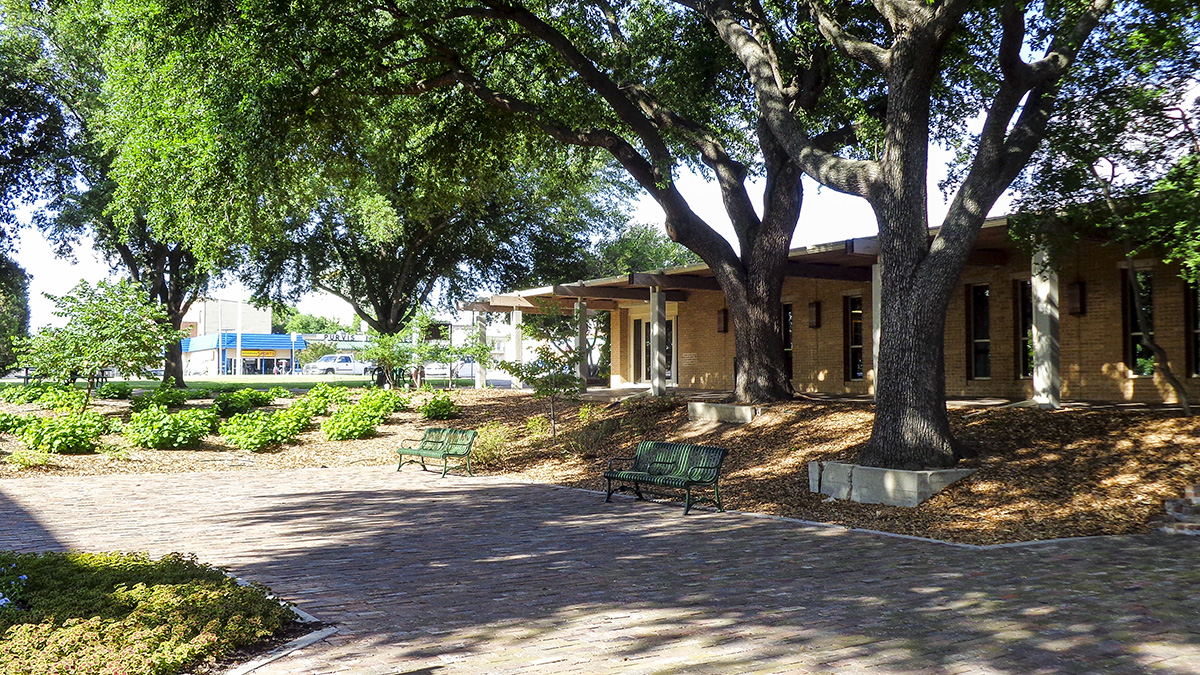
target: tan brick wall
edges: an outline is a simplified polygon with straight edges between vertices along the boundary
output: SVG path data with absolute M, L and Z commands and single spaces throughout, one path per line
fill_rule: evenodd
M 1124 254 L 1116 247 L 1085 243 L 1070 257 L 1062 261 L 1059 275 L 1062 310 L 1060 333 L 1064 398 L 1084 400 L 1175 402 L 1175 394 L 1158 373 L 1151 377 L 1134 377 L 1125 363 L 1125 327 L 1123 319 L 1122 282 Z M 1135 264 L 1153 273 L 1153 297 L 1156 339 L 1167 352 L 1172 368 L 1184 382 L 1191 397 L 1200 396 L 1200 380 L 1187 374 L 1186 284 L 1178 276 L 1179 268 L 1142 256 Z M 1078 280 L 1086 283 L 1086 313 L 1080 316 L 1069 316 L 1066 306 L 1067 285 Z
M 1028 258 L 1014 251 L 1006 266 L 968 266 L 964 269 L 948 308 L 944 335 L 946 386 L 947 396 L 980 397 L 995 397 L 1015 399 L 1029 398 L 1032 394 L 1032 380 L 1019 377 L 1017 357 L 1019 346 L 1017 331 L 1018 320 L 1017 307 L 1018 300 L 1016 282 L 1030 280 L 1031 264 Z M 969 349 L 967 288 L 976 285 L 987 285 L 989 289 L 990 338 L 990 378 L 969 379 Z
M 723 294 L 716 292 L 692 292 L 687 302 L 679 304 L 677 320 L 678 337 L 677 341 L 679 372 L 678 383 L 680 387 L 716 390 L 733 390 L 733 368 L 735 351 L 732 325 L 727 333 L 717 333 L 717 312 L 726 307 Z
M 872 357 L 871 324 L 871 283 L 843 282 L 811 279 L 789 278 L 785 283 L 782 296 L 784 304 L 793 304 L 793 385 L 796 391 L 847 394 L 872 394 L 874 375 Z M 845 370 L 845 296 L 862 296 L 864 332 L 863 345 L 865 378 L 859 381 L 847 381 Z M 817 328 L 809 328 L 809 304 L 813 302 L 821 302 L 821 325 Z
M 1175 402 L 1174 394 L 1160 376 L 1134 378 L 1124 363 L 1124 332 L 1121 291 L 1122 251 L 1085 241 L 1075 253 L 1060 262 L 1060 334 L 1063 398 L 1081 400 Z M 1018 377 L 1017 282 L 1030 279 L 1030 260 L 1014 250 L 1006 266 L 968 266 L 960 279 L 948 309 L 945 331 L 946 387 L 949 396 L 1025 399 L 1032 395 L 1032 380 Z M 798 392 L 869 394 L 873 392 L 871 284 L 792 278 L 784 283 L 783 302 L 793 304 L 793 384 Z M 725 307 L 723 294 L 693 291 L 686 303 L 669 303 L 668 316 L 675 320 L 679 387 L 728 391 L 733 388 L 734 333 L 717 333 L 717 312 Z M 1148 260 L 1154 275 L 1155 334 L 1168 353 L 1177 374 L 1184 380 L 1192 397 L 1200 399 L 1200 378 L 1187 376 L 1186 287 L 1176 267 Z M 990 288 L 991 376 L 987 379 L 968 379 L 967 286 L 986 283 Z M 865 380 L 849 383 L 844 377 L 844 297 L 853 293 L 863 297 Z M 643 309 L 615 311 L 613 318 L 613 387 L 630 382 L 631 311 L 641 317 Z M 1086 282 L 1086 314 L 1079 317 L 1067 314 L 1067 285 L 1076 281 Z M 821 302 L 821 327 L 808 327 L 808 303 Z

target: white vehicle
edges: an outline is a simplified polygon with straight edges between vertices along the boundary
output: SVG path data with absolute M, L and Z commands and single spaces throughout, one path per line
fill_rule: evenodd
M 358 361 L 351 355 L 331 354 L 322 357 L 304 366 L 302 370 L 302 374 L 327 374 L 350 375 L 364 375 L 374 370 L 374 363 Z

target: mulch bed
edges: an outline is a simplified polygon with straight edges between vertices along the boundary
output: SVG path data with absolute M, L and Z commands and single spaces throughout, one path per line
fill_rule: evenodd
M 447 423 L 430 423 L 413 412 L 395 413 L 372 439 L 326 442 L 319 430 L 306 433 L 297 442 L 272 453 L 253 454 L 226 447 L 218 436 L 209 437 L 199 450 L 169 451 L 127 449 L 121 459 L 109 455 L 55 456 L 50 466 L 20 470 L 0 461 L 0 480 L 31 476 L 248 470 L 365 465 L 394 466 L 396 444 L 432 425 L 479 429 L 477 473 L 601 490 L 608 458 L 630 455 L 637 440 L 677 440 L 728 447 L 731 451 L 721 480 L 727 508 L 975 544 L 1150 531 L 1165 498 L 1178 497 L 1186 485 L 1200 483 L 1200 418 L 1178 418 L 1168 411 L 1072 410 L 1047 411 L 1030 408 L 951 409 L 955 435 L 979 454 L 961 464 L 979 470 L 915 508 L 866 505 L 831 499 L 808 492 L 808 461 L 853 460 L 857 447 L 869 438 L 873 410 L 869 403 L 799 399 L 766 407 L 768 412 L 748 425 L 715 425 L 689 422 L 681 400 L 636 398 L 625 404 L 569 404 L 560 411 L 557 443 L 535 419 L 549 408 L 527 393 L 502 390 L 460 390 L 453 393 L 465 415 Z M 103 402 L 102 413 L 127 417 L 127 402 Z M 0 457 L 21 447 L 14 437 L 0 434 Z M 2 410 L 32 412 L 34 407 L 0 404 Z

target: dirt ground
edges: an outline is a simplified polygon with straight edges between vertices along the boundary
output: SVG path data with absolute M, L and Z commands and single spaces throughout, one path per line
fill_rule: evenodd
M 167 451 L 122 447 L 122 436 L 104 438 L 117 451 L 84 456 L 54 456 L 50 465 L 22 470 L 0 460 L 0 480 L 32 476 L 219 471 L 367 465 L 395 471 L 395 449 L 403 438 L 416 438 L 427 425 L 478 429 L 476 472 L 600 490 L 608 458 L 629 456 L 638 440 L 681 440 L 730 448 L 721 483 L 726 508 L 765 513 L 974 544 L 988 544 L 1062 537 L 1149 532 L 1165 498 L 1178 497 L 1186 485 L 1200 483 L 1200 418 L 1178 418 L 1168 411 L 1075 409 L 1046 411 L 1030 408 L 952 408 L 953 431 L 977 456 L 962 463 L 979 470 L 915 508 L 866 505 L 830 499 L 808 491 L 807 462 L 814 460 L 853 460 L 857 447 L 869 437 L 872 415 L 870 403 L 803 399 L 767 406 L 766 413 L 747 426 L 689 423 L 683 400 L 638 398 L 622 403 L 568 403 L 558 411 L 558 441 L 553 441 L 545 418 L 549 405 L 527 393 L 502 390 L 457 390 L 452 396 L 463 408 L 462 418 L 433 424 L 410 410 L 393 414 L 371 439 L 327 442 L 319 430 L 307 432 L 297 442 L 268 453 L 249 453 L 226 446 L 218 436 L 209 436 L 198 450 Z M 101 401 L 97 410 L 124 419 L 129 414 L 127 401 Z M 16 437 L 0 433 L 0 459 L 21 447 Z M 46 414 L 33 406 L 0 405 L 0 411 Z

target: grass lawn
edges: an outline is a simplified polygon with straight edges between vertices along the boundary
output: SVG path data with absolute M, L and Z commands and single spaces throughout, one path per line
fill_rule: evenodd
M 11 675 L 135 673 L 149 675 L 170 675 L 226 656 L 239 649 L 260 642 L 292 624 L 296 618 L 261 586 L 241 586 L 218 570 L 176 553 L 155 561 L 143 554 L 111 553 L 62 553 L 20 554 L 0 551 L 0 618 L 0 673 Z

